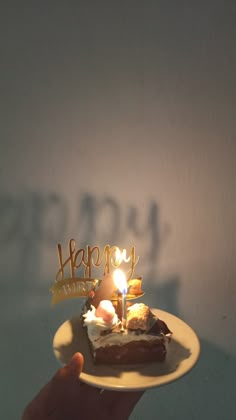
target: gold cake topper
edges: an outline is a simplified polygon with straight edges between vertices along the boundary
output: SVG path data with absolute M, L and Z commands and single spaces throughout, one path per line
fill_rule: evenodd
M 59 269 L 55 278 L 55 283 L 50 290 L 52 293 L 52 304 L 55 304 L 66 299 L 77 297 L 89 297 L 102 281 L 92 276 L 92 267 L 100 267 L 103 263 L 104 270 L 103 274 L 105 275 L 110 273 L 112 268 L 116 269 L 122 264 L 129 264 L 129 268 L 127 272 L 127 287 L 128 285 L 127 299 L 132 299 L 143 295 L 141 287 L 142 278 L 132 279 L 134 273 L 134 269 L 137 264 L 139 259 L 136 255 L 134 246 L 131 247 L 128 257 L 125 248 L 121 252 L 118 246 L 106 245 L 102 251 L 99 246 L 89 247 L 76 249 L 76 240 L 72 239 L 69 242 L 69 256 L 64 259 L 63 257 L 61 244 L 58 244 Z M 77 277 L 77 271 L 79 268 L 83 269 L 83 277 Z M 114 284 L 114 292 L 112 296 L 112 299 L 116 300 L 118 295 Z M 67 274 L 69 269 L 70 275 Z

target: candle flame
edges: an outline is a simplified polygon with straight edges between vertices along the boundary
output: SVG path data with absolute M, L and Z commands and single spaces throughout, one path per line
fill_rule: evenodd
M 113 275 L 114 283 L 121 293 L 127 293 L 127 284 L 126 277 L 123 271 L 119 269 L 115 269 Z

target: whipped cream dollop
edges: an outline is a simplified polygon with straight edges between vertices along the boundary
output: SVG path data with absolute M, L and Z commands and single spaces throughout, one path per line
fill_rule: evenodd
M 120 322 L 116 313 L 115 314 L 115 310 L 112 318 L 111 316 L 107 318 L 104 309 L 101 312 L 99 306 L 97 309 L 92 305 L 91 304 L 91 309 L 87 311 L 88 312 L 83 315 L 84 320 L 84 324 L 87 328 L 89 338 L 93 341 L 94 340 L 99 337 L 102 331 L 111 330 L 116 326 L 121 323 Z M 101 304 L 102 308 L 104 308 L 104 304 L 102 300 Z M 100 312 L 102 316 L 97 316 L 97 314 L 100 314 Z M 106 319 L 111 319 L 108 321 Z

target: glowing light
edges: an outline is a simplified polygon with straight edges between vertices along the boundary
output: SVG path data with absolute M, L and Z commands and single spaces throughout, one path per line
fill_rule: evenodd
M 124 332 L 124 329 L 126 325 L 127 310 L 126 303 L 127 286 L 127 282 L 126 277 L 123 271 L 119 269 L 116 269 L 113 274 L 114 283 L 119 290 L 122 295 L 121 306 L 122 304 L 122 330 L 120 331 Z
M 121 269 L 115 269 L 113 275 L 114 282 L 117 288 L 119 289 L 120 293 L 125 294 L 127 293 L 127 282 L 126 277 L 124 273 Z

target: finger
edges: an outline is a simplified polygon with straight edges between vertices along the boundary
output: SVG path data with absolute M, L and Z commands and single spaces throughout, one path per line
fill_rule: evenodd
M 73 403 L 73 399 L 77 396 L 79 392 L 80 382 L 79 377 L 83 368 L 84 360 L 83 355 L 78 352 L 74 354 L 69 363 L 62 368 L 58 370 L 54 376 L 49 383 L 49 386 L 47 398 L 45 400 L 45 411 L 48 415 L 54 413 L 58 411 L 60 412 L 66 404 L 70 405 Z
M 82 353 L 75 353 L 68 364 L 59 370 L 49 382 L 42 389 L 33 400 L 26 408 L 22 418 L 25 420 L 29 419 L 33 419 L 35 420 L 44 418 L 42 413 L 45 413 L 47 415 L 55 411 L 57 406 L 68 397 L 68 392 L 72 398 L 71 388 L 76 394 L 80 381 L 79 376 L 83 368 L 84 360 Z
M 71 377 L 78 379 L 82 371 L 84 363 L 84 358 L 82 354 L 78 352 L 72 356 L 72 357 L 69 363 L 59 370 L 56 374 L 53 379 L 56 381 L 59 381 L 67 379 L 71 379 Z
M 79 377 L 83 369 L 84 363 L 84 358 L 82 354 L 78 352 L 74 354 L 69 363 L 67 366 L 68 368 L 68 374 L 72 375 L 73 376 Z

